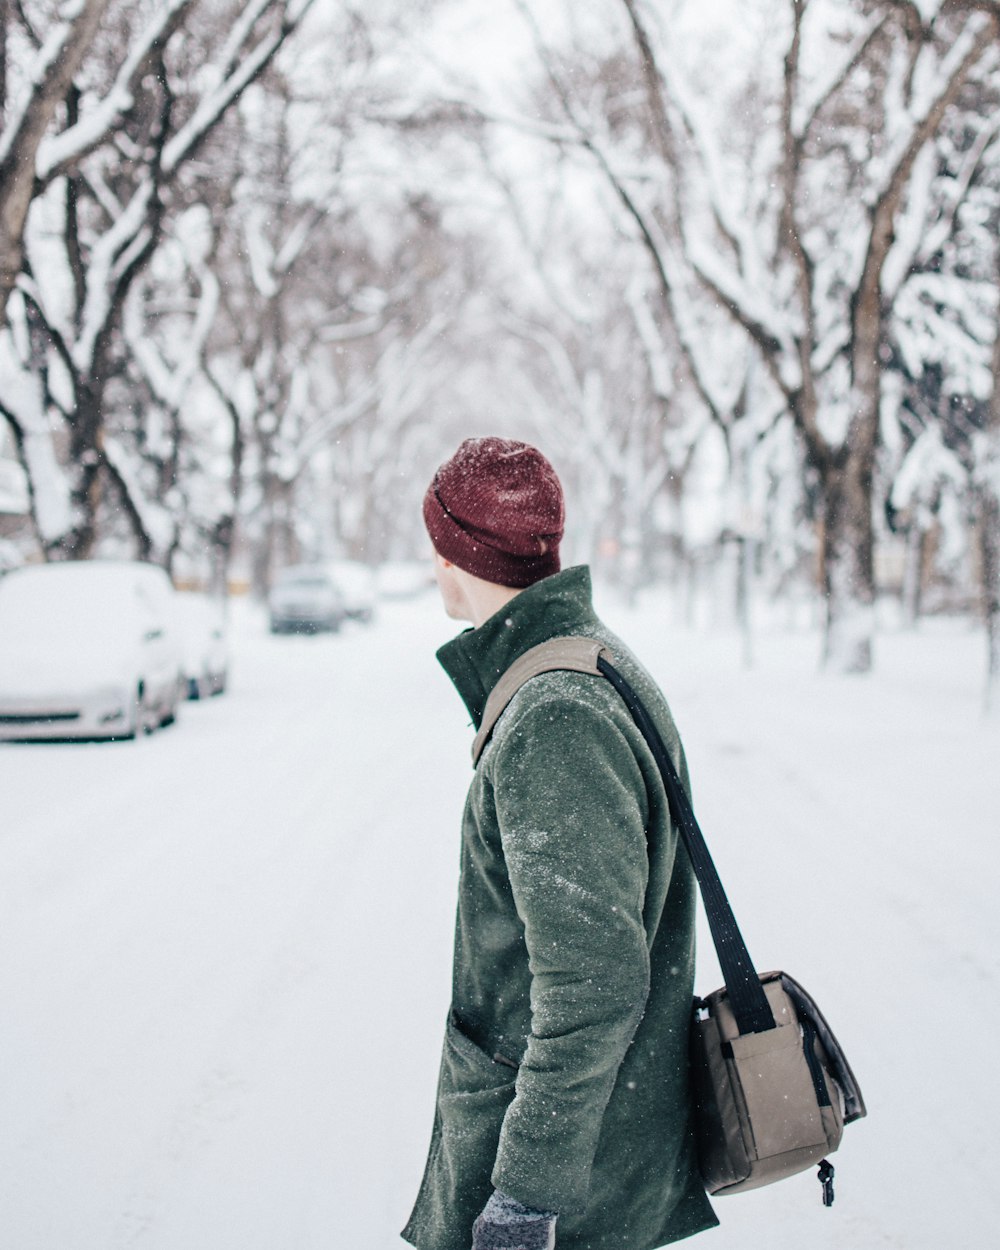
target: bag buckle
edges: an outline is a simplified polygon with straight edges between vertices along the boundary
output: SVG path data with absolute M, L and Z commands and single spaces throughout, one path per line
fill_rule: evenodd
M 826 1159 L 822 1159 L 818 1166 L 818 1178 L 823 1188 L 823 1203 L 825 1207 L 832 1207 L 834 1200 L 834 1187 L 833 1182 L 835 1170 L 832 1164 Z

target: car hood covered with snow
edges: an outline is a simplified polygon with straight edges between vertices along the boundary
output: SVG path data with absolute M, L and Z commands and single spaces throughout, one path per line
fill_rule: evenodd
M 39 698 L 92 691 L 100 688 L 132 684 L 138 669 L 138 645 L 127 638 L 94 637 L 85 635 L 75 638 L 42 638 L 8 637 L 0 626 L 0 698 Z

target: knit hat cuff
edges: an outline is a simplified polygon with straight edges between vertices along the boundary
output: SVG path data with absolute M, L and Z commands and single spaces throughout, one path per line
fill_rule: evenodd
M 523 555 L 500 549 L 488 541 L 485 535 L 469 525 L 459 523 L 449 511 L 433 485 L 426 493 L 423 503 L 424 521 L 435 550 L 444 558 L 463 570 L 491 583 L 522 589 L 560 570 L 559 534 L 547 545 L 546 550 Z

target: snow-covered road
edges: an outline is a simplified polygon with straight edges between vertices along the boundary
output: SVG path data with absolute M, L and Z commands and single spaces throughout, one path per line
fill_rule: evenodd
M 270 638 L 250 614 L 239 622 L 234 682 L 226 697 L 185 707 L 180 725 L 136 744 L 0 746 L 0 1247 L 7 1250 L 392 1250 L 418 1183 L 431 1120 L 439 1034 L 447 1004 L 459 813 L 468 776 L 469 731 L 457 699 L 433 660 L 433 649 L 453 631 L 433 600 L 387 605 L 375 627 L 330 638 Z M 788 634 L 761 640 L 757 668 L 743 673 L 733 638 L 665 629 L 653 603 L 638 613 L 607 612 L 663 680 L 686 738 L 700 815 L 758 963 L 786 967 L 815 993 L 844 1042 L 869 1101 L 870 1119 L 849 1129 L 838 1162 L 838 1204 L 824 1212 L 811 1176 L 717 1204 L 724 1226 L 704 1239 L 719 1250 L 991 1247 L 1000 1221 L 992 1130 L 1000 1107 L 991 1058 L 999 1028 L 995 841 L 1000 824 L 1000 725 L 983 723 L 978 709 L 979 641 L 962 626 L 942 625 L 885 640 L 871 681 L 845 681 L 816 675 L 814 638 Z M 718 980 L 704 941 L 700 988 Z

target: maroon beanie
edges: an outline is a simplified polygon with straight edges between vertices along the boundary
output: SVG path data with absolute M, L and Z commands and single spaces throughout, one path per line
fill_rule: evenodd
M 452 458 L 439 468 L 424 498 L 423 515 L 434 549 L 445 559 L 486 582 L 522 589 L 560 569 L 559 546 L 565 524 L 562 488 L 551 464 L 536 448 L 522 442 L 494 437 L 464 440 Z

